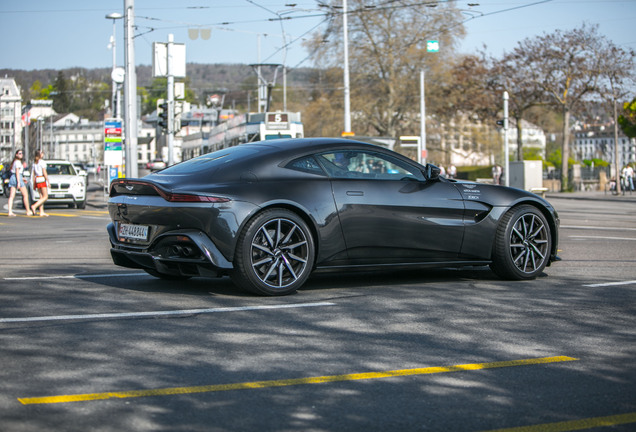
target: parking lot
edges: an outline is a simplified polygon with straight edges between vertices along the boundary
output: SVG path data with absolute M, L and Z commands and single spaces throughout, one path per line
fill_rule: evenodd
M 278 431 L 391 430 L 470 431 L 511 430 L 634 430 L 636 423 L 636 269 L 634 255 L 636 200 L 620 197 L 549 197 L 561 216 L 560 246 L 562 261 L 553 265 L 536 281 L 504 282 L 486 268 L 314 275 L 298 294 L 280 298 L 261 298 L 236 290 L 228 278 L 218 280 L 197 278 L 184 282 L 161 281 L 142 272 L 113 266 L 105 228 L 109 221 L 102 192 L 93 188 L 86 210 L 47 207 L 48 218 L 26 217 L 6 218 L 6 209 L 0 209 L 0 326 L 1 362 L 0 423 L 5 431 L 62 430 Z

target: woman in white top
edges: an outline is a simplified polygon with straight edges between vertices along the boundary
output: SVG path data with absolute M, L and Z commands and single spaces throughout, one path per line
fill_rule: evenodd
M 23 199 L 24 207 L 27 211 L 27 216 L 32 216 L 33 214 L 29 207 L 28 201 L 29 201 L 27 189 L 22 175 L 23 167 L 23 154 L 22 150 L 18 150 L 15 154 L 14 159 L 11 165 L 11 175 L 9 183 L 10 193 L 8 203 L 8 217 L 14 217 L 17 215 L 13 211 L 13 202 L 18 189 L 21 191 Z
M 46 163 L 43 159 L 44 153 L 42 150 L 36 150 L 35 154 L 35 158 L 32 169 L 32 174 L 34 189 L 38 191 L 40 198 L 30 207 L 34 215 L 38 206 L 40 210 L 39 216 L 44 217 L 49 216 L 44 211 L 43 203 L 48 199 L 48 190 L 49 182 L 46 167 Z

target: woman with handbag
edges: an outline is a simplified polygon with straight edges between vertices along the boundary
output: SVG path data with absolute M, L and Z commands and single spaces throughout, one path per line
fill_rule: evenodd
M 27 212 L 27 216 L 32 216 L 33 214 L 29 208 L 28 204 L 29 200 L 27 189 L 22 174 L 24 168 L 22 159 L 23 157 L 23 150 L 17 150 L 10 167 L 11 175 L 9 182 L 9 186 L 8 215 L 10 217 L 15 217 L 16 215 L 13 211 L 13 204 L 18 188 L 22 194 L 24 206 Z
M 48 199 L 48 176 L 46 168 L 46 164 L 43 159 L 44 153 L 42 150 L 36 150 L 35 155 L 35 159 L 32 168 L 32 175 L 34 186 L 34 190 L 38 191 L 40 198 L 30 207 L 34 215 L 38 206 L 40 209 L 39 216 L 44 217 L 49 216 L 44 211 L 43 203 Z

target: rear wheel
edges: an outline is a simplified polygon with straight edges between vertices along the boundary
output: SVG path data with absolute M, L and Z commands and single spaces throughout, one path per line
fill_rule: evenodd
M 258 294 L 274 296 L 291 294 L 304 284 L 312 270 L 315 253 L 313 237 L 307 225 L 301 217 L 291 211 L 283 209 L 272 209 L 259 214 L 248 223 L 239 237 L 234 262 L 234 269 L 231 275 L 233 282 L 245 290 Z
M 503 278 L 517 280 L 534 278 L 543 271 L 548 262 L 551 249 L 551 237 L 550 228 L 544 215 L 535 207 L 528 205 L 523 205 L 512 209 L 502 217 L 496 235 L 491 269 Z

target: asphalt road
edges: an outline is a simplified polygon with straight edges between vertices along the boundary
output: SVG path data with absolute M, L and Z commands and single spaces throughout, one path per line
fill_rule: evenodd
M 109 221 L 101 194 L 93 194 L 86 210 L 48 207 L 49 217 L 6 217 L 6 197 L 0 201 L 0 431 L 373 431 L 606 430 L 632 431 L 636 429 L 636 201 L 549 198 L 561 215 L 560 262 L 550 267 L 540 279 L 524 282 L 502 281 L 486 268 L 424 271 L 315 275 L 298 294 L 280 298 L 256 297 L 236 290 L 229 280 L 194 279 L 178 283 L 159 280 L 141 272 L 112 265 L 105 227 Z

